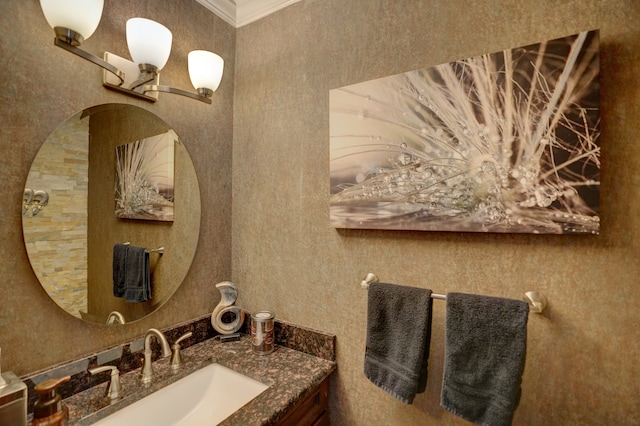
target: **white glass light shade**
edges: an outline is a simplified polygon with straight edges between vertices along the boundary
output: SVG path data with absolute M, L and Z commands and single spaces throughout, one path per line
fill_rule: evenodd
M 104 4 L 104 0 L 40 0 L 40 4 L 47 21 L 52 28 L 59 27 L 70 29 L 81 35 L 86 40 L 94 33 L 100 21 Z
M 188 66 L 190 78 L 193 85 L 196 89 L 203 88 L 209 89 L 213 91 L 217 90 L 222 78 L 224 65 L 224 60 L 218 55 L 209 51 L 199 50 L 188 53 Z
M 143 18 L 130 18 L 126 24 L 126 35 L 128 48 L 133 60 L 137 64 L 148 64 L 156 66 L 160 70 L 164 67 L 169 57 L 171 51 L 172 35 L 171 31 L 161 24 L 151 20 Z

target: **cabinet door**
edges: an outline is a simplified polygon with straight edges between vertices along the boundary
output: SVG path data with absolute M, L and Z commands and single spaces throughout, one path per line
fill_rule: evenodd
M 305 397 L 287 412 L 284 417 L 275 424 L 278 426 L 329 426 L 329 421 L 328 398 L 329 380 L 328 376 L 324 381 L 315 388 Z

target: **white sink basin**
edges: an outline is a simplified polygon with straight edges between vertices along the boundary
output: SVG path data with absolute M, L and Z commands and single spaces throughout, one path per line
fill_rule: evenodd
M 214 363 L 197 371 L 162 389 L 134 403 L 95 423 L 96 426 L 150 425 L 158 426 L 187 426 L 216 425 L 239 409 L 265 390 L 268 386 L 225 367 Z

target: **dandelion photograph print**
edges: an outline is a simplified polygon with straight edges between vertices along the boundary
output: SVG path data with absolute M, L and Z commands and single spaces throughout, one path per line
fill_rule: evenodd
M 174 146 L 177 136 L 173 131 L 169 132 L 116 147 L 116 175 L 115 192 L 116 208 L 115 213 L 117 218 L 126 219 L 137 219 L 161 221 L 174 221 Z
M 599 140 L 599 31 L 588 31 L 571 36 L 470 58 L 330 90 L 330 224 L 335 228 L 550 234 L 599 234 L 600 145 Z

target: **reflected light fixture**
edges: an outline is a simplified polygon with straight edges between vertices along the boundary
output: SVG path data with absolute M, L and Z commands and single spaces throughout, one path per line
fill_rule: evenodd
M 167 62 L 171 51 L 172 39 L 171 31 L 157 22 L 144 18 L 130 18 L 126 24 L 126 36 L 129 52 L 133 60 L 129 60 L 106 51 L 102 59 L 78 47 L 94 33 L 100 21 L 105 0 L 40 0 L 41 7 L 47 21 L 55 33 L 54 44 L 103 68 L 103 85 L 107 88 L 153 102 L 157 101 L 159 92 L 171 93 L 189 97 L 210 104 L 213 92 L 218 88 L 223 74 L 224 60 L 218 55 L 209 51 L 197 50 L 190 52 L 188 56 L 188 68 L 191 81 L 196 89 L 197 93 L 159 84 L 159 73 Z

